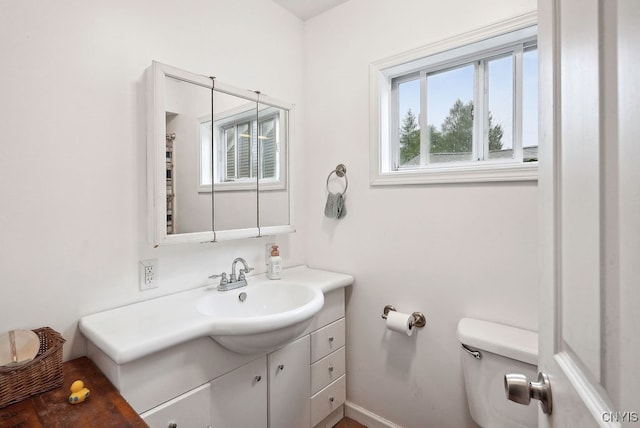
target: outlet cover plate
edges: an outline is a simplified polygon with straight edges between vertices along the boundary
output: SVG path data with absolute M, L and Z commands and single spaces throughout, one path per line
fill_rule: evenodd
M 158 287 L 158 259 L 149 259 L 145 260 L 141 260 L 139 263 L 139 285 L 140 291 L 144 291 Z

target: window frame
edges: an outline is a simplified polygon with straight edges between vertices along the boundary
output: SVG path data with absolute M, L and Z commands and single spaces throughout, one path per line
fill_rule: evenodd
M 211 163 L 211 156 L 203 156 L 202 144 L 204 140 L 208 140 L 213 150 L 213 170 L 212 175 L 216 191 L 227 191 L 256 190 L 256 176 L 248 177 L 227 181 L 215 181 L 221 179 L 221 172 L 226 176 L 226 142 L 224 138 L 224 132 L 232 127 L 236 127 L 235 137 L 236 141 L 236 157 L 237 155 L 237 125 L 249 122 L 251 130 L 251 150 L 252 156 L 255 143 L 255 150 L 259 150 L 257 143 L 259 122 L 275 118 L 276 139 L 275 168 L 276 178 L 259 178 L 260 191 L 282 190 L 286 189 L 286 179 L 283 175 L 282 166 L 285 161 L 284 154 L 285 149 L 282 145 L 286 142 L 289 116 L 291 111 L 277 106 L 264 103 L 260 103 L 260 108 L 256 109 L 256 105 L 253 101 L 242 105 L 217 114 L 212 118 L 210 114 L 199 118 L 199 129 L 201 146 L 199 152 L 199 166 L 200 172 L 198 186 L 198 192 L 203 193 L 211 192 L 211 184 L 202 182 L 204 162 Z M 210 122 L 213 129 L 214 140 L 211 145 L 210 134 L 203 134 L 204 125 Z M 258 173 L 263 174 L 262 168 L 258 165 Z M 263 110 L 268 110 L 268 114 L 262 115 Z M 237 170 L 237 156 L 235 169 Z
M 526 50 L 525 44 L 537 39 L 536 12 L 527 14 L 397 55 L 374 63 L 370 65 L 370 185 L 390 185 L 498 181 L 537 181 L 537 162 L 518 162 L 511 159 L 493 159 L 431 164 L 417 168 L 392 168 L 399 155 L 399 133 L 390 131 L 400 128 L 397 88 L 399 83 L 420 79 L 421 94 L 426 92 L 426 75 L 474 63 L 474 74 L 480 60 L 483 64 L 480 76 L 484 79 L 488 61 L 514 51 L 514 45 L 522 44 L 523 48 L 514 59 L 514 71 L 519 66 L 522 71 L 522 55 Z M 522 128 L 520 103 L 514 103 L 513 150 L 522 152 L 522 142 L 520 137 L 516 148 L 515 136 Z M 474 121 L 473 144 L 474 159 L 479 146 L 477 139 L 484 139 L 484 122 L 489 118 L 483 117 Z M 482 113 L 488 106 L 488 96 L 475 92 L 487 82 L 474 86 L 474 104 L 479 100 L 483 103 Z M 421 166 L 428 155 L 427 132 L 421 132 Z M 420 129 L 425 130 L 426 97 L 421 97 L 421 113 L 418 117 Z M 514 76 L 514 99 L 522 96 L 522 80 Z

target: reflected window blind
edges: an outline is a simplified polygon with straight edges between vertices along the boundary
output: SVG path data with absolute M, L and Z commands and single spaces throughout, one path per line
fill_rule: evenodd
M 255 178 L 258 174 L 258 165 L 261 179 L 267 179 L 278 178 L 279 171 L 278 158 L 279 153 L 278 142 L 278 114 L 272 115 L 257 121 L 251 120 L 235 123 L 221 130 L 220 136 L 223 140 L 224 145 L 219 152 L 222 157 L 222 172 L 224 176 L 224 181 L 231 182 L 240 179 Z

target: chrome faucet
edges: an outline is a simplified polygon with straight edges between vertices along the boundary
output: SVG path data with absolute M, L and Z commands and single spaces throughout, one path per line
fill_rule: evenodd
M 249 267 L 247 261 L 242 258 L 237 258 L 233 260 L 231 273 L 229 281 L 231 283 L 243 281 L 245 286 L 246 284 L 245 273 L 248 273 L 254 269 L 254 268 Z M 243 264 L 243 268 L 240 269 L 238 278 L 236 279 L 235 269 L 238 262 L 240 262 Z
M 224 271 L 222 274 L 218 274 L 209 276 L 209 278 L 221 278 L 220 281 L 218 288 L 217 286 L 218 291 L 225 291 L 234 289 L 246 286 L 247 284 L 246 278 L 245 274 L 255 269 L 248 266 L 248 263 L 242 258 L 235 258 L 232 263 L 232 269 L 229 278 L 227 278 L 227 274 Z M 238 262 L 241 262 L 243 266 L 239 271 L 238 276 L 236 276 L 236 266 Z

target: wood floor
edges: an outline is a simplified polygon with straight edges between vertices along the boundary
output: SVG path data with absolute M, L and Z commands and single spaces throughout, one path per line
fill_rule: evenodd
M 334 428 L 367 428 L 367 427 L 351 419 L 344 417 L 339 423 L 334 426 Z

